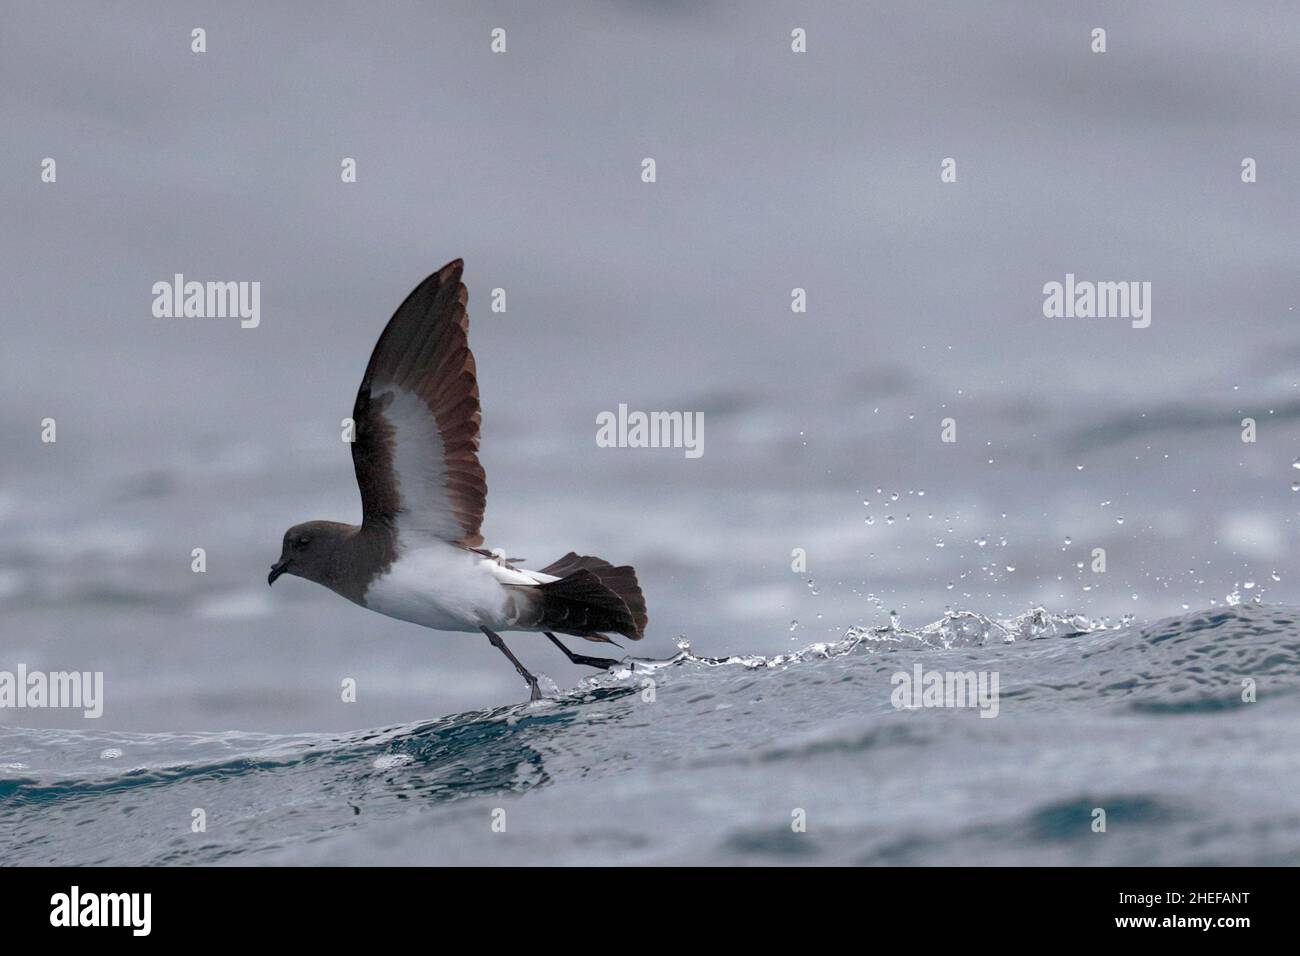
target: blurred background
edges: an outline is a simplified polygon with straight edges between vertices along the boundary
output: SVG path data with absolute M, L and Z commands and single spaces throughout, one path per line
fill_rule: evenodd
M 523 684 L 485 639 L 432 632 L 367 612 L 297 578 L 265 586 L 285 526 L 314 517 L 358 521 L 360 507 L 341 429 L 378 331 L 411 287 L 449 259 L 464 256 L 482 401 L 488 544 L 542 566 L 570 549 L 636 565 L 650 605 L 650 632 L 635 653 L 664 657 L 684 636 L 700 654 L 769 654 L 839 637 L 850 625 L 925 624 L 952 608 L 1009 616 L 1031 607 L 1139 620 L 1236 601 L 1297 603 L 1300 418 L 1298 107 L 1300 20 L 1288 4 L 1085 3 L 924 4 L 667 2 L 318 4 L 299 10 L 253 3 L 49 4 L 10 1 L 0 31 L 0 268 L 7 308 L 0 359 L 0 668 L 104 670 L 107 728 L 290 732 L 364 727 L 523 700 Z M 1152 283 L 1152 323 L 1042 317 L 1042 286 L 1065 277 Z M 261 282 L 261 321 L 153 318 L 151 286 L 180 272 L 188 279 Z M 595 416 L 618 407 L 704 412 L 704 452 L 597 448 Z M 509 640 L 526 664 L 566 688 L 584 674 L 532 635 Z M 3 711 L 0 721 L 25 727 L 81 722 L 66 711 Z M 1107 29 L 1107 53 L 1090 52 L 1092 28 Z M 356 158 L 358 182 L 340 182 L 342 158 Z M 358 703 L 339 701 L 345 677 L 358 680 Z M 207 53 L 190 52 L 192 28 L 207 30 Z M 807 313 L 791 312 L 792 288 L 807 289 Z M 1258 442 L 1241 442 L 1242 418 L 1258 421 Z M 1243 157 L 1257 161 L 1258 183 L 1240 181 Z M 57 419 L 57 443 L 40 442 L 44 417 Z M 939 182 L 944 158 L 957 160 L 957 183 Z M 42 158 L 57 160 L 57 183 L 41 182 Z M 945 417 L 957 420 L 957 443 L 939 441 Z M 793 28 L 807 30 L 807 53 L 790 51 Z M 656 159 L 657 182 L 641 182 L 642 158 Z M 1106 548 L 1106 573 L 1089 569 L 1094 547 Z M 495 27 L 506 29 L 507 53 L 490 52 Z M 507 312 L 488 309 L 496 287 L 507 290 Z M 208 571 L 191 572 L 191 549 L 202 547 Z

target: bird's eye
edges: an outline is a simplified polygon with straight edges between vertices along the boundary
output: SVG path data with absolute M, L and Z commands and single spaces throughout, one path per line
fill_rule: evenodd
M 310 542 L 310 538 L 306 536 L 303 536 L 298 539 L 296 543 L 299 548 L 303 548 L 307 546 Z

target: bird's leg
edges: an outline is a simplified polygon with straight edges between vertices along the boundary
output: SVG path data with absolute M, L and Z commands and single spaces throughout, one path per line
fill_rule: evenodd
M 492 645 L 499 649 L 511 662 L 520 676 L 526 681 L 530 689 L 530 701 L 535 701 L 541 699 L 541 694 L 536 677 L 526 670 L 522 664 L 508 648 L 500 636 L 485 626 L 481 626 L 481 630 L 486 634 Z
M 602 669 L 610 669 L 619 662 L 614 659 L 587 656 L 573 653 L 550 632 L 543 632 L 568 658 L 574 664 L 590 666 Z

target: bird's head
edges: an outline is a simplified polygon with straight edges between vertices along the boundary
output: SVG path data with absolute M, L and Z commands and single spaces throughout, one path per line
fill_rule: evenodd
M 270 569 L 268 584 L 272 585 L 279 576 L 286 573 L 329 586 L 338 572 L 337 562 L 339 545 L 354 530 L 353 526 L 331 521 L 310 521 L 290 527 L 284 534 L 280 559 Z

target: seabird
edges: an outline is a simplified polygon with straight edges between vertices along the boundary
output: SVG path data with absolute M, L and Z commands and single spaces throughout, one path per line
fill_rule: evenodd
M 517 567 L 500 552 L 485 550 L 480 530 L 486 503 L 486 477 L 477 455 L 481 415 L 475 361 L 468 344 L 467 289 L 462 283 L 463 261 L 457 258 L 421 282 L 394 313 L 374 348 L 354 404 L 352 455 L 364 516 L 361 525 L 319 520 L 298 524 L 285 531 L 280 558 L 270 569 L 268 585 L 285 573 L 313 581 L 364 607 L 401 620 L 444 631 L 482 632 L 510 661 L 529 686 L 532 701 L 541 698 L 537 680 L 505 645 L 498 631 L 543 632 L 573 663 L 608 669 L 615 660 L 575 654 L 556 638 L 555 632 L 608 643 L 610 633 L 641 640 L 647 621 L 646 605 L 633 568 L 570 552 L 538 572 Z

